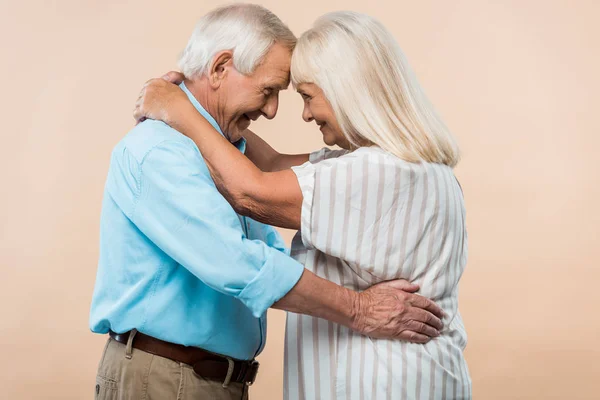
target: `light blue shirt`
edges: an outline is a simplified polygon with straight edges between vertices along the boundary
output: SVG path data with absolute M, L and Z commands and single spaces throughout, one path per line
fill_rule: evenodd
M 266 337 L 266 310 L 289 291 L 298 282 L 304 267 L 289 257 L 280 235 L 271 227 L 238 215 L 217 189 L 197 147 L 191 140 L 162 122 L 147 120 L 133 128 L 113 149 L 104 195 L 101 219 L 100 256 L 90 315 L 90 327 L 93 332 L 106 333 L 110 330 L 120 333 L 133 329 L 162 340 L 187 346 L 194 346 L 239 359 L 252 359 L 263 349 Z M 222 134 L 216 122 L 182 84 L 182 88 L 200 113 Z M 236 144 L 240 151 L 245 151 L 245 141 Z

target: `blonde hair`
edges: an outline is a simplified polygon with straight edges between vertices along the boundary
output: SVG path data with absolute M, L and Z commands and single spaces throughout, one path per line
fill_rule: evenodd
M 218 52 L 225 50 L 232 50 L 234 67 L 241 73 L 246 75 L 251 74 L 260 63 L 272 45 L 276 42 L 281 43 L 292 51 L 296 43 L 296 37 L 291 31 L 277 16 L 267 9 L 259 5 L 243 4 L 234 4 L 218 8 L 204 15 L 197 23 L 185 49 L 181 54 L 178 65 L 183 74 L 189 79 L 203 75 L 210 66 L 213 58 Z
M 428 162 L 445 164 L 453 167 L 459 162 L 459 151 L 457 143 L 426 97 L 398 44 L 391 34 L 380 22 L 369 16 L 354 12 L 343 11 L 325 14 L 317 20 L 312 28 L 301 35 L 292 56 L 291 73 L 294 87 L 302 83 L 313 83 L 319 86 L 330 103 L 344 135 L 353 146 L 376 145 L 408 162 Z

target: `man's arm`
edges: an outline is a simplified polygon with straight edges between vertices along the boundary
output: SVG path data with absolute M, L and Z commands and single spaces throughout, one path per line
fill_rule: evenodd
M 309 160 L 309 154 L 281 154 L 274 149 L 265 141 L 249 129 L 244 132 L 244 137 L 247 141 L 246 156 L 260 169 L 264 172 L 275 172 L 291 168 L 293 166 L 301 165 Z
M 430 300 L 413 293 L 420 288 L 403 280 L 390 281 L 375 285 L 360 293 L 337 285 L 305 270 L 300 280 L 289 293 L 273 305 L 273 307 L 291 312 L 319 317 L 345 326 L 364 335 L 380 338 L 395 338 L 417 343 L 426 343 L 434 337 L 438 336 L 443 326 L 441 319 L 445 313 Z
M 250 130 L 246 130 L 243 135 L 247 142 L 247 148 L 245 154 L 256 166 L 264 172 L 275 172 L 290 168 L 294 166 L 301 165 L 309 160 L 309 154 L 281 154 L 274 149 L 264 140 Z M 184 79 L 184 75 L 176 71 L 170 71 L 161 78 L 178 86 Z
M 139 162 L 128 154 L 117 155 L 119 159 L 112 162 L 115 167 L 113 178 L 129 185 L 132 192 L 136 193 L 133 210 L 128 216 L 140 231 L 169 256 L 214 290 L 237 298 L 251 310 L 254 316 L 259 317 L 276 301 L 282 297 L 296 284 L 304 269 L 302 265 L 278 250 L 258 240 L 249 240 L 245 235 L 238 216 L 216 188 L 197 149 L 183 138 L 162 142 L 150 150 Z M 132 181 L 127 178 L 138 174 L 138 179 Z

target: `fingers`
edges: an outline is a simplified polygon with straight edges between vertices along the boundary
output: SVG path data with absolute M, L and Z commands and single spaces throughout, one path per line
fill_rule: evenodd
M 146 119 L 143 114 L 140 107 L 136 106 L 134 110 L 133 116 L 136 121 L 136 124 L 142 122 Z
M 169 71 L 168 73 L 162 76 L 162 80 L 163 79 L 174 84 L 179 84 L 184 80 L 184 76 L 181 72 L 175 71 Z
M 141 122 L 145 119 L 142 112 L 142 102 L 143 102 L 142 98 L 142 94 L 140 92 L 140 95 L 136 101 L 133 112 L 133 116 L 136 121 L 136 125 Z
M 170 85 L 170 83 L 165 80 L 161 78 L 153 78 L 148 80 L 147 80 L 142 87 L 142 91 L 148 90 L 150 88 L 159 88 L 164 87 L 168 85 Z
M 443 318 L 445 314 L 443 310 L 435 303 L 429 299 L 419 295 L 413 294 L 407 299 L 408 303 L 415 307 L 421 308 L 428 311 L 433 314 L 439 318 Z
M 419 308 L 411 308 L 407 314 L 407 318 L 411 320 L 421 322 L 429 325 L 439 331 L 443 330 L 443 324 L 441 320 L 434 315 L 429 312 Z
M 412 331 L 432 338 L 440 335 L 439 331 L 431 326 L 422 322 L 416 321 L 410 321 L 406 325 L 408 329 Z
M 431 339 L 432 338 L 413 331 L 404 331 L 397 337 L 400 339 L 405 340 L 409 342 L 415 343 L 422 344 L 428 343 Z
M 411 293 L 413 293 L 419 290 L 419 286 L 415 284 L 411 283 L 406 280 L 402 279 L 401 279 L 390 281 L 379 283 L 378 286 L 383 286 L 392 288 L 400 290 Z
M 142 107 L 147 85 L 153 80 L 150 80 L 146 82 L 144 86 L 140 92 L 138 97 L 135 103 L 133 115 L 135 120 L 136 120 L 136 125 L 142 122 L 146 119 L 143 112 Z
M 155 79 L 156 78 L 151 78 L 153 79 L 150 79 L 145 82 L 142 87 L 142 91 L 146 89 Z
M 138 108 L 142 105 L 143 99 L 143 95 L 141 92 L 138 98 L 135 103 L 135 107 Z

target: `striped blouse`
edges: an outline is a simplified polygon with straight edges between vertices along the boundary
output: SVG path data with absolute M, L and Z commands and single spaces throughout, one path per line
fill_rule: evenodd
M 343 326 L 313 317 L 288 313 L 285 346 L 284 399 L 298 399 L 471 399 L 471 380 L 463 354 L 466 344 L 466 333 L 458 308 L 458 284 L 467 260 L 467 238 L 462 190 L 449 166 L 427 163 L 415 164 L 406 162 L 376 147 L 365 147 L 352 152 L 324 149 L 310 155 L 310 162 L 294 168 L 303 194 L 301 229 L 292 241 L 292 256 L 317 275 L 348 288 L 361 291 L 382 280 L 403 278 L 421 285 L 420 294 L 435 301 L 445 311 L 444 328 L 440 336 L 423 345 L 394 340 L 373 339 L 356 333 Z

